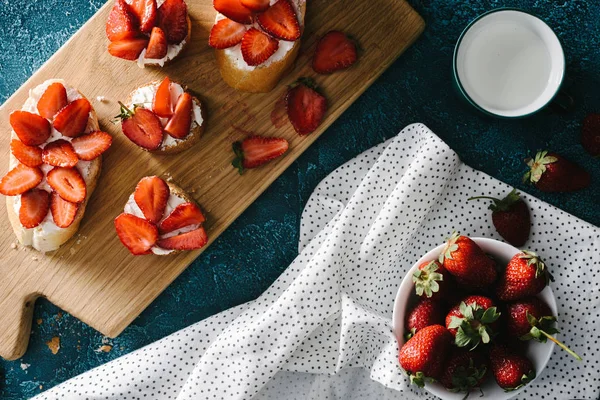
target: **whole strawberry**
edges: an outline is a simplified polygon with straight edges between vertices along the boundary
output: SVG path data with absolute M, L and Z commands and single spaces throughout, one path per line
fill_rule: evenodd
M 486 344 L 490 342 L 494 334 L 495 322 L 499 319 L 500 315 L 492 300 L 483 296 L 468 296 L 450 310 L 445 319 L 446 326 L 450 333 L 455 336 L 455 344 L 459 347 L 470 347 L 471 350 L 475 348 L 482 342 Z
M 442 376 L 440 382 L 445 388 L 452 392 L 457 392 L 468 393 L 474 388 L 480 387 L 486 376 L 488 371 L 487 361 L 480 352 L 473 351 L 469 351 L 462 349 L 455 349 L 449 357 L 444 367 L 444 371 Z
M 581 142 L 585 150 L 593 156 L 597 157 L 600 156 L 600 114 L 589 114 L 583 121 L 582 131 Z
M 457 283 L 469 289 L 485 289 L 495 281 L 497 277 L 497 273 L 494 261 L 488 257 L 478 245 L 474 241 L 467 237 L 454 232 L 448 240 L 439 257 L 439 261 L 444 267 L 455 279 Z
M 536 375 L 533 365 L 529 359 L 522 355 L 522 352 L 518 352 L 507 346 L 502 344 L 495 344 L 490 351 L 490 364 L 496 383 L 506 391 L 512 391 L 521 388 L 533 380 Z
M 492 219 L 494 226 L 499 234 L 509 243 L 516 247 L 522 246 L 528 240 L 531 226 L 531 220 L 528 206 L 521 198 L 514 188 L 507 196 L 500 200 L 496 198 L 485 196 L 481 196 L 469 198 L 468 200 L 481 199 L 488 199 L 494 201 L 489 207 L 492 212 Z
M 415 285 L 416 294 L 421 297 L 439 300 L 444 297 L 448 287 L 449 275 L 444 266 L 435 260 L 433 261 L 425 262 L 418 266 L 418 270 L 413 275 L 413 281 Z
M 535 295 L 541 292 L 547 286 L 550 277 L 545 264 L 534 252 L 524 250 L 512 257 L 500 278 L 496 291 L 498 298 L 503 301 L 512 301 Z
M 407 328 L 408 332 L 406 336 L 407 340 L 420 330 L 428 326 L 437 324 L 439 325 L 443 323 L 443 319 L 440 304 L 434 300 L 425 298 L 425 299 L 420 300 L 409 314 L 407 320 Z
M 399 362 L 401 367 L 405 370 L 409 377 L 411 382 L 420 387 L 424 387 L 426 380 L 438 380 L 441 376 L 444 363 L 451 345 L 452 336 L 447 329 L 440 325 L 432 325 L 422 329 L 406 342 L 399 351 Z
M 576 191 L 585 188 L 590 185 L 591 178 L 589 173 L 579 166 L 557 154 L 546 151 L 542 151 L 537 153 L 534 159 L 529 158 L 525 160 L 530 169 L 523 177 L 523 183 L 529 182 L 533 184 L 540 190 L 546 192 L 565 192 Z

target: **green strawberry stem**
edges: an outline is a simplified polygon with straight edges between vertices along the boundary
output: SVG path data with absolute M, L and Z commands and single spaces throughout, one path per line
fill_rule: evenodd
M 580 361 L 582 361 L 582 358 L 576 353 L 570 349 L 565 345 L 561 342 L 559 341 L 551 335 L 547 333 L 543 330 L 540 330 L 540 334 L 541 333 L 548 339 L 552 341 L 569 354 L 575 358 Z

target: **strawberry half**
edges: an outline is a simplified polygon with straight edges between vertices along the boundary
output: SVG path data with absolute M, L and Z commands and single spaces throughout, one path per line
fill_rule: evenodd
M 39 167 L 42 163 L 42 151 L 39 147 L 35 146 L 28 146 L 16 139 L 13 139 L 10 145 L 11 151 L 15 158 L 16 158 L 23 164 L 30 167 Z
M 121 106 L 121 113 L 118 117 L 122 119 L 122 131 L 132 142 L 141 147 L 148 150 L 155 150 L 159 148 L 163 140 L 163 128 L 159 119 L 152 111 L 134 106 L 134 111 L 129 110 L 123 103 L 119 102 Z
M 89 115 L 92 109 L 91 105 L 87 99 L 83 98 L 74 101 L 62 109 L 55 117 L 53 125 L 56 130 L 60 132 L 65 136 L 72 137 L 76 137 L 82 134 L 85 130 L 89 117 Z
M 148 221 L 155 224 L 159 222 L 162 218 L 170 195 L 170 189 L 166 182 L 157 176 L 150 176 L 142 179 L 137 185 L 134 194 L 134 200 Z
M 241 42 L 246 31 L 245 25 L 239 23 L 229 19 L 225 18 L 214 24 L 211 30 L 209 38 L 209 45 L 216 49 L 225 49 L 236 45 Z
M 355 42 L 342 32 L 338 31 L 330 31 L 320 39 L 315 51 L 312 65 L 315 72 L 322 74 L 329 74 L 336 71 L 347 68 L 354 64 L 357 60 L 357 47 Z
M 108 50 L 110 54 L 116 57 L 128 60 L 136 60 L 144 49 L 147 47 L 149 40 L 146 38 L 129 38 L 111 42 L 108 47 Z
M 191 225 L 202 224 L 205 220 L 204 215 L 196 204 L 189 202 L 178 205 L 159 225 L 159 231 L 161 234 L 168 233 Z
M 72 145 L 67 141 L 59 138 L 58 140 L 48 143 L 44 148 L 42 155 L 43 162 L 52 166 L 70 168 L 75 166 L 79 160 Z
M 96 131 L 73 139 L 71 144 L 76 154 L 80 160 L 91 161 L 95 159 L 105 152 L 112 144 L 112 136 L 107 133 L 100 131 Z
M 240 175 L 247 169 L 255 168 L 283 155 L 288 150 L 289 145 L 286 139 L 280 138 L 271 138 L 256 136 L 245 138 L 242 142 L 237 142 L 233 143 L 233 149 L 236 157 L 231 164 L 239 170 Z
M 151 249 L 158 239 L 158 232 L 156 226 L 142 218 L 129 214 L 122 213 L 114 219 L 115 228 L 118 236 L 121 241 L 133 255 L 140 255 L 149 254 Z
M 158 10 L 158 24 L 166 34 L 167 41 L 173 44 L 177 44 L 183 41 L 187 37 L 188 31 L 188 24 L 187 20 L 188 16 L 187 7 L 186 3 L 182 0 L 166 0 L 160 7 Z
M 288 41 L 295 41 L 301 37 L 301 30 L 295 10 L 290 0 L 280 0 L 265 11 L 257 15 L 257 20 L 261 28 L 267 33 L 276 38 Z
M 24 111 L 15 111 L 10 114 L 10 123 L 12 128 L 22 142 L 27 145 L 32 146 L 44 144 L 50 136 L 51 132 L 51 125 L 46 119 L 36 114 Z
M 21 205 L 19 211 L 19 220 L 22 226 L 28 229 L 37 227 L 45 218 L 48 212 L 50 205 L 50 196 L 47 191 L 40 189 L 32 189 L 21 195 Z
M 582 131 L 581 142 L 585 150 L 591 155 L 596 157 L 600 156 L 600 114 L 590 114 L 585 117 L 583 122 Z
M 66 228 L 70 226 L 73 222 L 78 211 L 79 205 L 68 201 L 63 199 L 57 192 L 53 192 L 51 196 L 50 207 L 51 213 L 54 221 L 57 226 L 61 228 Z
M 303 135 L 309 134 L 318 128 L 327 110 L 327 101 L 325 97 L 316 91 L 316 86 L 313 80 L 309 78 L 300 78 L 295 85 L 290 88 L 287 95 L 287 109 L 288 117 L 294 128 L 298 134 Z
M 171 99 L 171 90 L 170 92 L 171 80 L 166 76 L 158 87 L 156 92 L 154 96 L 152 107 L 155 114 L 160 117 L 165 118 L 169 118 L 173 113 L 173 109 Z
M 166 133 L 175 138 L 181 139 L 186 137 L 190 133 L 190 129 L 192 120 L 192 111 L 193 101 L 192 96 L 188 93 L 182 93 L 179 97 L 173 114 L 164 129 Z
M 157 7 L 156 0 L 127 0 L 127 4 L 128 4 L 131 11 L 137 18 L 139 25 L 139 29 L 144 33 L 149 33 L 153 28 L 155 24 L 157 16 Z
M 109 15 L 106 25 L 106 35 L 111 42 L 126 39 L 130 39 L 134 37 L 138 34 L 136 24 L 135 18 L 125 0 L 115 0 L 115 3 Z
M 279 46 L 279 42 L 276 40 L 255 28 L 250 28 L 244 35 L 242 40 L 241 49 L 243 57 L 246 63 L 251 66 L 256 66 L 261 64 L 264 62 L 276 52 Z
M 246 8 L 252 11 L 257 12 L 264 11 L 268 9 L 270 5 L 270 1 L 268 0 L 241 0 L 241 4 Z
M 198 229 L 167 238 L 158 240 L 157 245 L 163 249 L 172 250 L 195 250 L 204 247 L 208 241 L 208 237 L 204 228 L 200 227 Z
M 228 18 L 239 23 L 248 25 L 253 23 L 252 11 L 244 6 L 240 0 L 213 0 L 213 5 L 216 10 L 220 13 L 224 15 Z
M 73 203 L 80 203 L 84 201 L 87 193 L 86 184 L 83 178 L 77 169 L 71 168 L 56 167 L 49 171 L 46 178 L 48 183 L 52 188 L 55 191 L 64 199 Z
M 37 109 L 39 114 L 44 118 L 51 119 L 63 108 L 68 105 L 68 99 L 65 87 L 61 83 L 57 82 L 48 86 L 46 90 L 37 103 Z
M 149 41 L 148 46 L 146 50 L 145 58 L 152 59 L 160 59 L 164 58 L 167 54 L 168 50 L 168 45 L 165 33 L 162 29 L 158 27 L 154 27 L 152 30 Z
M 44 176 L 42 171 L 38 168 L 29 167 L 20 163 L 6 174 L 0 181 L 0 193 L 7 196 L 13 196 L 21 194 L 29 190 L 34 188 L 42 181 Z

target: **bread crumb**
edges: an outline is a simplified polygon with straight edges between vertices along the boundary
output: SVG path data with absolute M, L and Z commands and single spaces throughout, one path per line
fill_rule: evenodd
M 59 351 L 61 347 L 60 344 L 60 338 L 58 337 L 53 337 L 50 341 L 46 342 L 46 344 L 52 353 L 52 354 L 56 355 Z
M 113 347 L 114 346 L 108 345 L 101 345 L 96 351 L 97 353 L 101 353 L 102 352 L 107 353 L 111 351 Z
M 43 389 L 43 385 L 39 385 L 39 389 L 42 390 Z
M 14 250 L 17 249 L 17 244 L 13 242 L 12 244 L 11 242 L 10 248 Z
M 97 95 L 96 100 L 100 102 L 105 102 L 107 101 L 105 96 L 98 96 Z
M 38 257 L 36 256 L 32 256 L 31 260 L 32 259 L 34 261 L 38 261 Z
M 63 314 L 60 310 L 55 317 L 56 320 L 58 321 L 62 319 L 63 315 Z
M 21 363 L 20 366 L 23 371 L 25 371 L 32 365 L 25 363 Z
M 40 318 L 36 320 L 37 325 L 41 325 L 43 321 L 44 320 Z

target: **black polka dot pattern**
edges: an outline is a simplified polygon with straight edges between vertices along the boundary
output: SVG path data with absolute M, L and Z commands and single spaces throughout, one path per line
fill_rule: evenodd
M 472 195 L 500 196 L 511 190 L 508 186 L 461 163 L 456 154 L 422 124 L 415 124 L 406 128 L 396 137 L 363 154 L 339 168 L 319 184 L 303 212 L 299 248 L 300 254 L 279 279 L 257 300 L 209 318 L 137 351 L 75 378 L 41 395 L 36 399 L 278 399 L 432 399 L 426 392 L 410 386 L 397 365 L 397 345 L 391 330 L 392 307 L 397 289 L 407 270 L 428 250 L 441 243 L 453 229 L 470 236 L 501 239 L 494 230 L 486 203 L 465 201 Z M 519 394 L 518 399 L 598 399 L 600 392 L 600 279 L 600 230 L 532 197 L 524 195 L 532 211 L 533 225 L 530 239 L 525 247 L 540 253 L 556 279 L 552 285 L 559 307 L 559 336 L 585 359 L 578 363 L 558 349 L 538 379 Z

